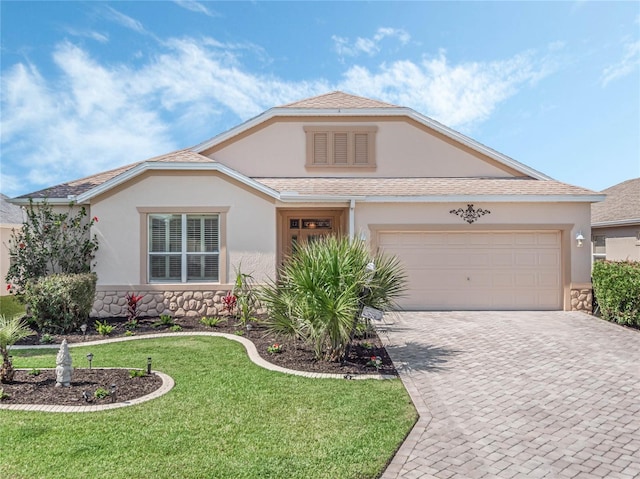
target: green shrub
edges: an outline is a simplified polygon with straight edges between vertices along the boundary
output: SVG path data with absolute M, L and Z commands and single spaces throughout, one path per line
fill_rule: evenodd
M 631 326 L 640 327 L 640 262 L 623 262 L 599 261 L 594 263 L 592 275 L 594 294 L 600 309 L 602 317 L 607 320 Z
M 103 322 L 97 321 L 95 323 L 95 328 L 99 335 L 106 336 L 112 333 L 115 328 L 115 326 L 111 325 L 108 324 L 106 318 Z
M 86 321 L 91 311 L 95 295 L 97 276 L 93 273 L 85 273 L 81 274 L 69 274 L 51 275 L 27 282 L 25 290 L 25 301 L 28 306 L 33 320 L 40 330 L 52 333 L 69 333 L 77 329 L 82 323 Z
M 377 254 L 372 257 L 364 242 L 331 236 L 298 247 L 280 270 L 278 280 L 260 290 L 259 300 L 268 310 L 267 327 L 274 333 L 302 340 L 312 346 L 317 359 L 337 361 L 344 357 L 347 345 L 356 331 L 359 310 L 364 304 L 381 310 L 391 309 L 395 304 L 395 300 L 403 294 L 406 283 L 406 278 L 398 260 L 394 257 Z M 370 261 L 376 266 L 373 270 L 367 268 Z

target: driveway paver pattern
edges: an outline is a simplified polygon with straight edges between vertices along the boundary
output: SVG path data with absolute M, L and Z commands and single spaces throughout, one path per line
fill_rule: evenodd
M 379 327 L 379 332 L 420 414 L 420 419 L 384 473 L 382 479 L 409 478 L 582 478 L 640 478 L 640 332 L 609 323 L 579 312 L 403 312 L 386 319 L 388 325 Z

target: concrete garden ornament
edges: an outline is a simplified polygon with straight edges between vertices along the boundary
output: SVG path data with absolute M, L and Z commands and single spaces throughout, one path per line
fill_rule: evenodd
M 62 342 L 56 358 L 56 387 L 69 387 L 71 382 L 72 369 L 72 360 L 66 339 L 62 341 Z

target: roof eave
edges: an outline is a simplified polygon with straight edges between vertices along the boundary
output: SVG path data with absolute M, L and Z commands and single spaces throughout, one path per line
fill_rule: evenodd
M 616 220 L 608 221 L 594 222 L 590 225 L 594 228 L 604 227 L 627 226 L 640 225 L 640 218 L 636 218 L 634 219 Z
M 274 190 L 238 172 L 219 163 L 167 162 L 142 162 L 129 170 L 77 196 L 75 200 L 78 203 L 84 203 L 88 202 L 93 198 L 119 185 L 124 183 L 146 171 L 156 170 L 169 171 L 217 171 L 273 198 L 278 200 L 278 193 Z

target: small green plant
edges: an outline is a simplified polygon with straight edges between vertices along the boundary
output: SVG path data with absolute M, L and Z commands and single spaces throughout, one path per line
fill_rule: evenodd
M 100 387 L 94 392 L 94 396 L 98 399 L 103 399 L 109 396 L 110 395 L 109 391 L 104 388 Z
M 374 346 L 373 345 L 372 343 L 366 341 L 359 344 L 365 349 L 368 350 L 372 350 Z
M 166 327 L 170 327 L 175 325 L 175 323 L 173 317 L 167 314 L 162 314 L 164 315 L 160 315 L 159 319 L 152 324 L 153 328 Z
M 3 388 L 0 388 L 0 401 L 10 399 L 10 395 L 6 393 L 5 393 Z
M 125 328 L 128 332 L 131 331 L 135 330 L 138 326 L 138 320 L 134 319 L 129 319 L 131 320 L 127 320 L 124 325 Z
M 126 331 L 125 331 L 124 335 L 128 337 L 133 336 L 135 336 L 135 332 L 131 331 L 132 330 L 128 330 Z
M 134 370 L 129 370 L 129 376 L 131 379 L 139 377 L 143 377 L 146 376 L 146 372 L 143 370 L 136 369 Z
M 39 341 L 42 344 L 49 344 L 53 342 L 54 340 L 53 336 L 47 333 L 46 333 L 42 335 Z
M 182 331 L 182 327 L 180 325 L 176 324 L 175 324 L 168 329 L 173 332 L 178 332 Z
M 267 351 L 271 354 L 277 354 L 282 352 L 283 351 L 283 347 L 282 345 L 278 343 L 271 344 L 273 345 L 268 346 Z
M 32 368 L 28 373 L 28 375 L 33 376 L 39 376 L 41 373 L 40 369 Z
M 97 321 L 95 322 L 95 326 L 96 330 L 100 335 L 105 336 L 109 335 L 115 328 L 116 327 L 108 324 L 106 318 L 103 322 Z
M 236 330 L 234 333 L 235 335 L 240 336 L 244 336 L 245 332 L 242 330 Z
M 367 362 L 366 366 L 372 366 L 379 370 L 382 365 L 382 360 L 380 356 L 371 356 L 370 360 Z
M 219 317 L 213 316 L 205 316 L 201 318 L 200 322 L 204 325 L 212 328 L 226 321 L 226 318 Z
M 9 382 L 13 381 L 14 371 L 8 348 L 20 340 L 34 333 L 23 320 L 18 315 L 8 319 L 5 315 L 0 315 L 0 355 L 2 358 L 2 364 L 0 367 L 0 382 Z

